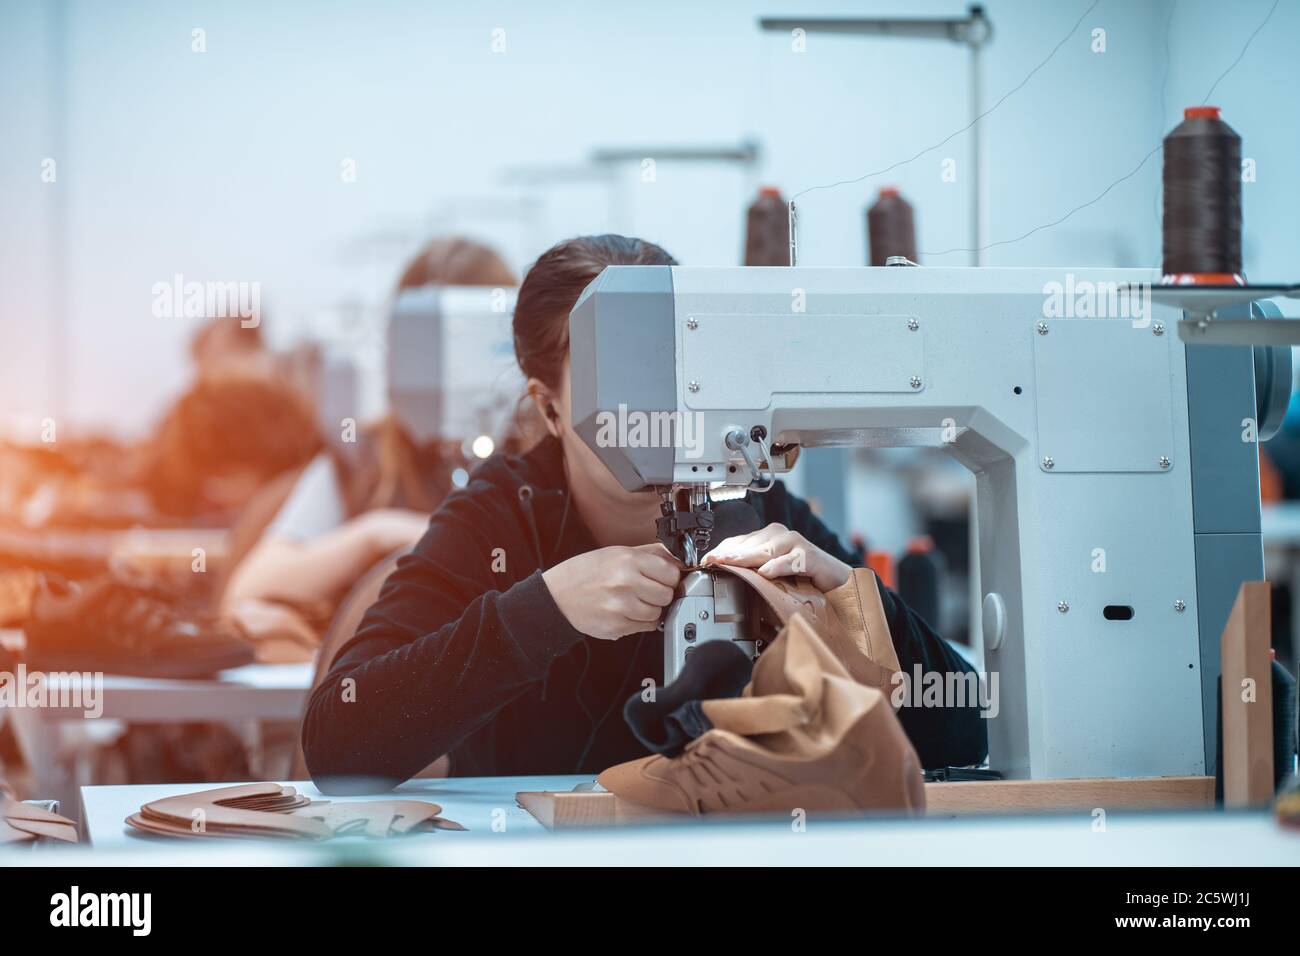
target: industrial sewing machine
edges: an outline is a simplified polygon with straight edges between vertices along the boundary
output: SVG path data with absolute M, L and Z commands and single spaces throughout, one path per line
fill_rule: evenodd
M 1008 776 L 1033 778 L 1187 775 L 1213 773 L 1219 638 L 1239 583 L 1262 578 L 1257 443 L 1277 429 L 1290 393 L 1290 350 L 1186 347 L 1174 331 L 1182 311 L 1151 299 L 1152 270 L 880 267 L 854 269 L 609 267 L 588 287 L 570 315 L 570 344 L 574 427 L 628 491 L 658 489 L 663 500 L 658 537 L 691 567 L 710 545 L 714 501 L 762 489 L 790 467 L 802 446 L 931 446 L 944 448 L 974 473 L 984 669 L 999 674 L 1000 701 L 990 724 L 990 766 Z M 711 639 L 737 640 L 757 653 L 735 582 L 698 570 L 687 575 L 665 621 L 665 680 L 672 680 L 692 646 Z

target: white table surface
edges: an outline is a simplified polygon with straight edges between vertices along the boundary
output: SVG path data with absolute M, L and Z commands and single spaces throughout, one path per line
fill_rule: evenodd
M 504 820 L 505 829 L 545 831 L 533 817 L 515 804 L 514 794 L 522 790 L 541 789 L 571 789 L 580 782 L 592 780 L 589 776 L 560 776 L 556 777 L 466 777 L 408 781 L 395 791 L 357 796 L 323 795 L 309 780 L 288 783 L 312 799 L 347 801 L 392 799 L 407 795 L 429 800 L 443 806 L 442 815 L 463 825 L 472 833 L 493 832 L 493 824 Z M 142 804 L 171 795 L 233 784 L 160 784 L 81 787 L 82 820 L 85 834 L 95 847 L 139 846 L 143 843 L 174 843 L 172 839 L 142 835 L 125 825 L 125 818 L 140 809 Z M 417 834 L 410 839 L 426 841 L 441 834 Z
M 805 832 L 795 832 L 787 822 L 728 822 L 698 820 L 550 833 L 513 802 L 516 791 L 570 789 L 590 776 L 455 778 L 407 782 L 396 792 L 441 803 L 444 815 L 470 828 L 464 833 L 445 831 L 386 841 L 350 838 L 312 846 L 265 841 L 181 840 L 129 834 L 123 820 L 143 803 L 166 795 L 203 789 L 206 785 L 155 785 L 82 788 L 82 807 L 93 852 L 45 853 L 33 862 L 175 865 L 323 864 L 340 858 L 419 865 L 670 865 L 729 864 L 742 865 L 825 864 L 898 866 L 949 863 L 976 865 L 1213 865 L 1300 865 L 1300 833 L 1279 828 L 1268 813 L 1110 813 L 1104 833 L 1096 831 L 1091 814 L 1033 817 L 851 821 L 810 820 Z M 320 795 L 310 783 L 291 784 L 310 796 Z M 385 799 L 391 794 L 332 799 Z
M 107 674 L 103 678 L 103 718 L 143 722 L 168 722 L 239 719 L 296 720 L 300 718 L 311 683 L 314 665 L 310 662 L 287 664 L 252 664 L 224 671 L 211 680 L 163 679 Z M 37 716 L 51 720 L 84 720 L 83 708 L 44 707 L 39 709 Z M 50 679 L 51 696 L 70 681 L 67 674 Z

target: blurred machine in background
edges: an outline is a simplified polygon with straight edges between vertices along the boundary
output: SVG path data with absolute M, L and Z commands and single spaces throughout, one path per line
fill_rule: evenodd
M 458 473 L 503 447 L 515 427 L 515 417 L 525 385 L 515 360 L 512 329 L 515 290 L 500 288 L 427 287 L 405 291 L 393 305 L 388 335 L 388 386 L 392 410 L 411 437 L 420 443 L 440 443 L 460 485 L 466 476 Z

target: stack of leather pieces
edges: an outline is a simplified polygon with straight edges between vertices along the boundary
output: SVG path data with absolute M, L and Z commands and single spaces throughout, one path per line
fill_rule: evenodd
M 824 596 L 804 581 L 772 582 L 742 573 L 783 627 L 754 666 L 751 679 L 738 696 L 697 701 L 702 732 L 678 753 L 657 753 L 607 769 L 597 779 L 603 788 L 640 808 L 693 815 L 751 813 L 788 815 L 797 811 L 854 814 L 867 812 L 924 813 L 925 795 L 920 761 L 890 703 L 889 686 L 898 666 L 873 573 L 859 568 L 844 586 Z M 680 679 L 687 679 L 694 658 L 689 659 Z M 628 710 L 639 707 L 634 698 L 628 701 Z
M 73 821 L 38 805 L 18 801 L 5 789 L 0 786 L 0 845 L 34 843 L 40 840 L 74 843 L 78 842 L 77 828 Z
M 312 800 L 291 787 L 270 783 L 254 783 L 173 796 L 148 803 L 125 821 L 131 827 L 152 834 L 180 837 L 274 838 L 319 841 L 339 836 L 358 835 L 379 838 L 438 829 L 463 830 L 463 826 L 442 817 L 440 805 L 424 801 L 402 800 L 330 802 Z

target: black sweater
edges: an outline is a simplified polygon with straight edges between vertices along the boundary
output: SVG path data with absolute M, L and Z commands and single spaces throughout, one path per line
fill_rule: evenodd
M 455 775 L 594 773 L 646 753 L 625 724 L 620 708 L 646 677 L 662 683 L 662 633 L 653 631 L 612 641 L 588 639 L 570 625 L 553 600 L 540 571 L 598 546 L 570 503 L 560 444 L 549 438 L 523 456 L 495 456 L 477 470 L 468 486 L 449 495 L 412 552 L 404 556 L 310 701 L 303 727 L 303 749 L 313 780 L 335 790 L 396 785 L 447 753 Z M 979 763 L 987 750 L 986 727 L 976 708 L 902 708 L 899 716 L 925 767 Z M 851 564 L 850 555 L 804 503 L 777 483 L 769 493 L 718 506 L 714 542 L 778 521 L 826 551 Z M 881 587 L 884 609 L 903 671 L 970 671 L 969 665 L 891 591 Z

